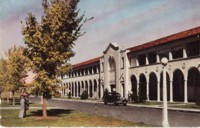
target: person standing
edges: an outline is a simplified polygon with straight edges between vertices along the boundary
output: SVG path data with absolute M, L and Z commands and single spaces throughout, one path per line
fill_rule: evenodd
M 19 118 L 24 118 L 26 115 L 26 99 L 27 99 L 29 95 L 26 91 L 24 87 L 22 90 L 21 88 L 20 97 L 20 109 Z

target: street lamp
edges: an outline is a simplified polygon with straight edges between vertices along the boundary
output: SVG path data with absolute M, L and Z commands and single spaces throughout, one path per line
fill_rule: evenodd
M 163 115 L 161 116 L 163 116 L 162 120 L 163 118 L 162 123 L 163 127 L 169 127 L 168 117 L 167 102 L 167 87 L 166 83 L 167 85 L 166 76 L 166 66 L 168 62 L 168 59 L 164 57 L 164 58 L 161 59 L 161 62 L 163 66 Z

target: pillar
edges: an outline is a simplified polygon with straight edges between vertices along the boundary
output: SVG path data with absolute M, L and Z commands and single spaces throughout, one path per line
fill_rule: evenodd
M 158 81 L 157 84 L 157 101 L 160 102 L 160 81 Z
M 159 63 L 160 62 L 160 58 L 158 52 L 157 53 L 156 58 L 156 62 Z
M 187 54 L 185 46 L 183 49 L 183 58 L 187 58 Z
M 173 82 L 174 81 L 170 80 L 170 102 L 173 102 Z
M 169 60 L 172 60 L 173 59 L 172 54 L 171 50 L 170 52 L 169 50 Z
M 147 101 L 149 101 L 149 81 L 147 81 L 147 90 L 146 91 Z
M 146 60 L 146 65 L 149 65 L 148 56 L 148 55 L 147 53 L 145 58 Z
M 188 99 L 187 88 L 187 79 L 185 79 L 184 82 L 184 103 L 188 103 Z

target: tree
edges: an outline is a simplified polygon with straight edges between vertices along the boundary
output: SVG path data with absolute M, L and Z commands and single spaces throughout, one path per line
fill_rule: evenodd
M 36 67 L 34 71 L 36 73 L 36 77 L 35 81 L 39 84 L 36 84 L 42 94 L 43 98 L 43 117 L 47 117 L 46 104 L 46 100 L 52 97 L 56 93 L 56 89 L 58 81 L 57 76 L 61 75 L 61 74 L 65 73 L 71 69 L 71 65 L 68 62 L 75 54 L 72 49 L 74 45 L 74 43 L 78 38 L 84 34 L 81 30 L 81 28 L 85 22 L 91 19 L 84 19 L 84 14 L 78 17 L 79 10 L 77 10 L 77 5 L 80 0 L 52 0 L 50 1 L 46 0 L 42 0 L 43 11 L 44 9 L 40 24 L 37 20 L 35 16 L 31 13 L 29 13 L 26 19 L 26 24 L 23 26 L 22 33 L 24 37 L 24 41 L 27 47 L 27 55 Z
M 6 85 L 10 84 L 8 83 L 9 79 L 9 76 L 7 72 L 7 60 L 6 59 L 2 57 L 0 60 L 0 97 L 3 91 L 4 92 L 5 91 L 7 86 Z
M 15 91 L 19 89 L 19 87 L 25 86 L 24 85 L 24 80 L 27 75 L 28 66 L 30 61 L 29 61 L 27 57 L 23 55 L 24 51 L 24 48 L 19 46 L 19 47 L 14 46 L 14 47 L 8 49 L 8 50 L 6 53 L 6 57 L 2 57 L 0 61 L 0 88 L 1 92 L 4 91 L 12 92 L 13 96 L 13 105 L 15 105 L 15 96 L 14 98 Z M 7 98 L 9 102 L 9 95 Z
M 15 46 L 9 49 L 8 48 L 7 57 L 7 64 L 6 66 L 7 72 L 6 72 L 8 77 L 7 82 L 7 90 L 11 92 L 12 92 L 13 96 L 13 105 L 15 105 L 15 92 L 17 89 L 18 91 L 20 87 L 24 87 L 25 85 L 25 78 L 27 77 L 27 73 L 30 69 L 30 60 L 25 56 L 24 55 L 24 48 L 20 46 L 18 47 Z

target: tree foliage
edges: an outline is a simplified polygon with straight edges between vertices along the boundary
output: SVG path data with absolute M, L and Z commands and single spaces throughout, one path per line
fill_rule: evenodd
M 1 91 L 8 91 L 13 93 L 14 96 L 14 92 L 20 88 L 25 86 L 25 81 L 24 81 L 27 76 L 27 72 L 30 68 L 30 63 L 29 59 L 25 56 L 24 55 L 24 48 L 20 46 L 18 47 L 14 46 L 7 50 L 6 57 L 2 58 L 1 57 L 0 64 L 0 83 Z
M 70 70 L 72 66 L 68 62 L 75 54 L 73 50 L 74 43 L 78 38 L 84 34 L 81 30 L 82 25 L 89 19 L 84 19 L 84 14 L 79 16 L 79 10 L 77 10 L 77 5 L 80 0 L 50 0 L 52 1 L 45 0 L 42 1 L 43 10 L 43 14 L 40 22 L 38 22 L 34 14 L 29 13 L 27 18 L 25 20 L 26 22 L 23 27 L 22 32 L 24 37 L 24 41 L 27 47 L 27 55 L 32 61 L 35 67 L 36 78 L 35 80 L 37 88 L 43 95 L 43 98 L 47 99 L 51 97 L 57 90 L 55 85 L 58 81 L 56 77 Z

